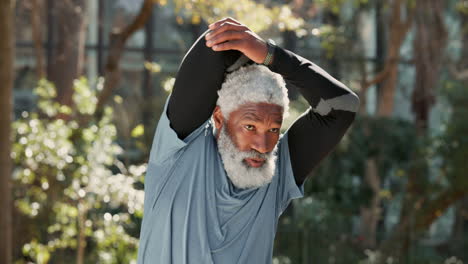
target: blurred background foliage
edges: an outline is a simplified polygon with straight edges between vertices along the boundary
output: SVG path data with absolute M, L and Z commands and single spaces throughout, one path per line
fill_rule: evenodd
M 14 203 L 19 212 L 27 216 L 22 231 L 32 235 L 31 241 L 26 241 L 22 248 L 22 255 L 37 262 L 46 263 L 52 260 L 59 261 L 76 261 L 65 252 L 77 251 L 83 263 L 127 263 L 136 258 L 136 250 L 138 243 L 138 223 L 142 216 L 144 192 L 141 188 L 147 164 L 126 165 L 118 159 L 123 150 L 116 142 L 116 126 L 112 123 L 113 109 L 106 106 L 103 117 L 85 125 L 78 122 L 83 116 L 93 114 L 96 107 L 96 89 L 92 89 L 85 77 L 74 81 L 73 108 L 55 102 L 56 92 L 54 85 L 45 80 L 40 80 L 39 84 L 33 91 L 37 98 L 38 110 L 31 112 L 24 111 L 13 124 L 13 142 L 12 155 L 15 167 L 13 174 L 14 186 Z M 59 114 L 67 114 L 68 120 L 56 118 Z M 85 248 L 97 248 L 85 255 Z M 95 87 L 102 87 L 102 80 Z
M 142 215 L 144 176 L 155 129 L 165 101 L 172 88 L 180 61 L 193 43 L 206 29 L 208 24 L 227 16 L 234 17 L 265 39 L 272 38 L 279 45 L 313 61 L 357 93 L 362 101 L 359 115 L 338 146 L 313 172 L 305 187 L 306 197 L 293 201 L 281 218 L 275 243 L 273 263 L 467 263 L 468 233 L 468 46 L 468 1 L 464 0 L 316 0 L 266 1 L 248 0 L 226 1 L 112 0 L 89 1 L 83 0 L 10 0 L 0 5 L 0 30 L 11 47 L 0 49 L 0 81 L 4 86 L 1 96 L 0 126 L 1 150 L 8 153 L 0 157 L 2 208 L 0 219 L 0 263 L 135 263 Z M 288 84 L 292 113 L 283 125 L 283 132 L 308 106 L 295 87 Z

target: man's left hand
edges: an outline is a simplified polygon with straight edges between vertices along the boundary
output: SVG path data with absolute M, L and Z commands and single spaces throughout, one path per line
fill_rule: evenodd
M 228 17 L 217 21 L 209 25 L 210 33 L 204 36 L 207 41 L 206 45 L 215 51 L 232 50 L 239 50 L 246 56 L 253 61 L 260 64 L 263 63 L 268 52 L 268 47 L 266 41 L 253 32 L 246 26 L 232 18 Z

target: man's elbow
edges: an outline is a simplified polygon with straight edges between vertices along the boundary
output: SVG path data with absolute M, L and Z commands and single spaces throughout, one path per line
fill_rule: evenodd
M 359 111 L 360 103 L 360 99 L 358 95 L 356 93 L 352 92 L 351 91 L 351 96 L 349 97 L 350 103 L 349 101 L 351 111 L 354 111 L 352 112 L 357 113 Z
M 349 94 L 346 95 L 346 102 L 343 102 L 342 105 L 346 105 L 346 107 L 343 107 L 345 111 L 341 112 L 341 119 L 343 123 L 346 128 L 346 131 L 349 127 L 354 121 L 359 110 L 360 106 L 360 99 L 358 95 L 350 90 Z

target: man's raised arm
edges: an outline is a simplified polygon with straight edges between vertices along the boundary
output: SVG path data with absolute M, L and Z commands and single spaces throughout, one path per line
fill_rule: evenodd
M 286 49 L 276 46 L 274 51 L 273 62 L 267 67 L 271 70 L 282 75 L 286 82 L 298 87 L 301 93 L 308 102 L 311 108 L 292 124 L 288 131 L 288 141 L 292 167 L 296 182 L 298 185 L 302 184 L 310 173 L 318 164 L 339 142 L 353 121 L 359 106 L 359 97 L 343 84 L 331 76 L 321 68 L 310 61 Z
M 193 131 L 207 120 L 211 115 L 215 106 L 218 97 L 217 92 L 224 80 L 224 74 L 227 68 L 233 64 L 242 54 L 240 51 L 232 50 L 217 52 L 206 46 L 205 35 L 211 30 L 206 30 L 196 41 L 191 47 L 182 60 L 177 73 L 175 82 L 168 106 L 167 114 L 169 118 L 171 126 L 175 131 L 180 139 L 184 139 Z

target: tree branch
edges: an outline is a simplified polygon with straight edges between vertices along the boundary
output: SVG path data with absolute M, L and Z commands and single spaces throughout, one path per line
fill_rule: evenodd
M 415 228 L 416 232 L 421 231 L 427 230 L 428 227 L 448 209 L 452 205 L 459 200 L 468 196 L 468 190 L 459 189 L 455 190 L 451 189 L 447 189 L 442 193 L 435 199 L 431 201 L 426 203 L 427 205 L 419 215 L 416 219 Z
M 363 82 L 363 86 L 362 84 L 361 90 L 365 92 L 370 86 L 377 84 L 383 81 L 387 77 L 389 72 L 390 72 L 390 68 L 387 62 L 384 68 L 384 69 L 375 76 L 374 79 L 370 80 L 371 81 L 365 80 Z
M 151 16 L 154 4 L 154 0 L 145 0 L 138 14 L 132 22 L 122 30 L 118 29 L 111 33 L 110 38 L 110 48 L 105 67 L 105 75 L 104 73 L 105 80 L 103 89 L 99 95 L 95 115 L 100 116 L 102 113 L 103 107 L 108 99 L 111 95 L 113 90 L 117 85 L 119 81 L 120 73 L 119 62 L 126 42 L 133 33 L 144 27 L 144 26 Z

